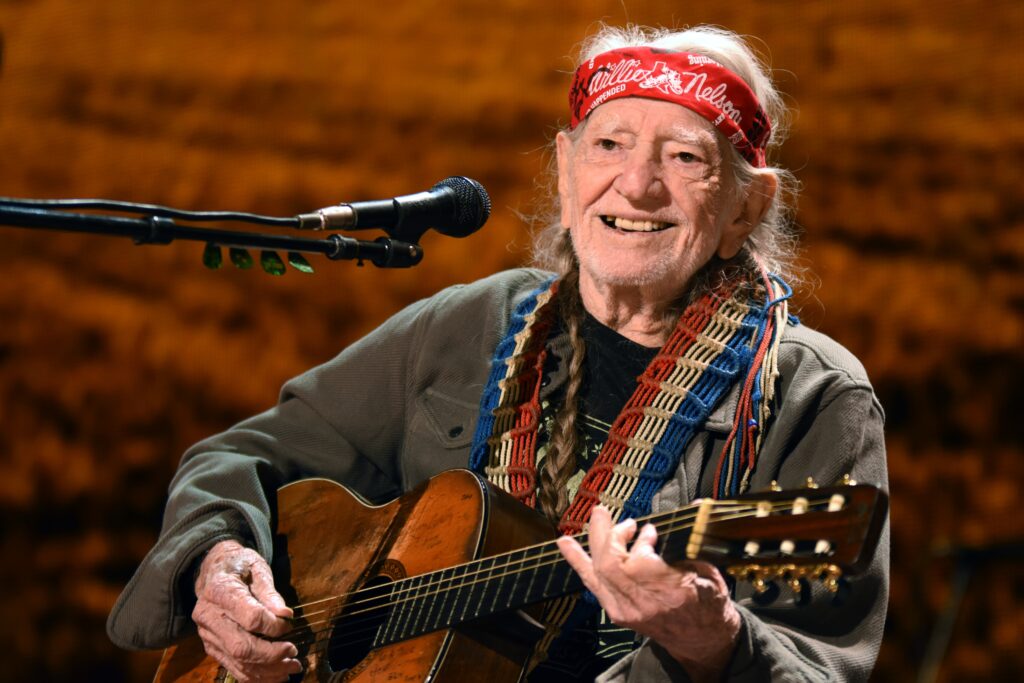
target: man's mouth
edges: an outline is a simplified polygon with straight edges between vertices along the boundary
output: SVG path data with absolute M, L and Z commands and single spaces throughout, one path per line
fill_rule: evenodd
M 624 218 L 607 215 L 601 215 L 599 219 L 607 226 L 625 232 L 655 232 L 667 229 L 674 226 L 675 224 L 661 221 L 639 220 L 632 220 Z

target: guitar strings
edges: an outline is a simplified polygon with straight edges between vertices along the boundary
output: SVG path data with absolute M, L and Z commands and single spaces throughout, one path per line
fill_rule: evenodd
M 511 556 L 554 545 L 554 538 L 539 543 L 489 557 L 476 559 L 416 576 L 404 578 L 394 583 L 406 583 L 421 577 L 437 576 L 435 583 L 449 583 L 455 576 L 447 579 L 438 575 L 444 572 L 450 572 L 474 565 L 479 565 L 488 560 L 496 561 L 508 558 L 510 562 L 504 565 L 495 563 L 488 568 L 462 574 L 457 578 L 462 579 L 483 573 L 497 570 L 523 560 L 511 559 Z M 361 593 L 372 589 L 365 588 L 294 606 L 293 609 L 301 609 L 327 602 L 333 603 L 342 602 L 349 596 L 357 596 Z M 430 587 L 433 583 L 426 583 L 416 586 L 401 587 L 394 595 Z M 664 522 L 671 523 L 685 522 L 694 517 L 695 513 L 691 516 L 684 515 L 676 518 L 667 518 Z M 588 543 L 586 534 L 581 534 L 575 537 L 585 548 Z M 328 609 L 315 612 L 304 612 L 303 616 L 313 616 L 330 610 L 333 605 L 327 605 Z M 653 515 L 636 520 L 638 525 L 654 519 L 660 515 Z M 345 603 L 348 608 L 360 605 L 360 600 Z M 672 511 L 676 513 L 683 511 L 690 512 L 692 507 L 688 506 L 680 511 Z M 750 506 L 737 506 L 739 510 Z M 663 516 L 673 513 L 658 513 Z
M 431 572 L 402 579 L 392 585 L 409 582 L 414 579 L 433 576 L 438 577 L 433 583 L 449 584 L 455 577 L 446 578 L 439 575 L 445 572 L 450 572 L 473 565 L 479 565 L 488 560 L 496 561 L 492 566 L 463 574 L 457 578 L 463 579 L 486 572 L 493 572 L 524 560 L 511 557 L 517 554 L 554 545 L 554 539 L 484 558 L 479 558 Z M 666 534 L 684 527 L 670 525 L 685 523 L 696 517 L 695 505 L 691 505 L 679 510 L 651 515 L 637 519 L 638 526 L 648 522 L 658 522 Z M 363 588 L 357 590 L 293 606 L 293 609 L 303 609 L 324 603 L 334 603 L 343 602 L 350 596 L 356 596 L 371 589 Z M 737 503 L 733 501 L 715 502 L 716 507 L 723 508 L 723 511 L 713 511 L 711 515 L 721 515 L 729 511 L 741 510 L 746 511 L 756 510 L 756 506 L 746 503 Z M 428 582 L 415 586 L 402 587 L 392 595 L 429 588 L 433 584 Z M 589 543 L 588 534 L 581 534 L 574 538 L 587 548 Z M 773 511 L 788 508 L 789 504 L 785 502 L 772 504 Z M 327 605 L 328 609 L 315 612 L 304 612 L 303 617 L 313 616 L 330 610 L 334 605 Z M 828 502 L 825 500 L 810 501 L 809 506 L 818 506 Z M 345 603 L 348 608 L 360 605 L 360 600 Z M 504 565 L 497 564 L 496 560 L 509 559 L 508 563 Z M 713 521 L 725 521 L 717 518 Z
M 316 602 L 330 601 L 334 603 L 341 602 L 346 611 L 340 615 L 346 619 L 366 614 L 362 622 L 375 621 L 374 613 L 383 609 L 387 610 L 415 600 L 434 597 L 443 593 L 456 591 L 490 581 L 556 564 L 561 561 L 561 554 L 554 545 L 554 541 L 550 540 L 490 558 L 482 558 L 464 563 L 441 571 L 456 569 L 479 563 L 486 559 L 503 560 L 516 553 L 525 553 L 523 558 L 506 562 L 448 578 L 439 577 L 420 586 L 407 585 L 413 577 L 401 580 L 406 585 L 391 593 L 389 601 L 384 604 L 379 604 L 382 596 L 378 594 L 365 599 L 344 603 L 341 596 Z M 327 614 L 327 619 L 309 622 L 291 632 L 297 633 L 330 623 L 335 615 L 333 609 L 324 609 L 302 615 L 306 617 Z M 672 522 L 684 522 L 674 527 L 665 528 L 663 533 L 666 537 L 673 532 L 688 527 L 687 523 L 697 515 L 681 515 Z M 379 591 L 395 584 L 386 584 L 382 586 L 358 590 L 348 594 L 354 596 L 376 590 Z M 588 534 L 581 534 L 575 537 L 585 550 L 589 550 L 589 541 Z M 357 620 L 346 622 L 353 630 L 362 623 Z M 542 551 L 531 556 L 525 554 L 530 550 Z M 420 592 L 410 595 L 425 588 L 436 588 L 437 590 Z M 515 564 L 521 565 L 518 569 L 507 571 Z M 361 608 L 353 611 L 353 607 Z M 288 635 L 281 638 L 288 639 Z M 365 607 L 369 603 L 375 603 Z
M 416 586 L 411 585 L 412 579 L 437 575 L 441 572 L 433 572 L 401 580 L 407 585 L 394 592 L 394 584 L 361 589 L 350 593 L 305 604 L 310 605 L 326 602 L 338 603 L 343 601 L 345 595 L 373 594 L 368 598 L 341 605 L 347 609 L 343 616 L 350 617 L 400 605 L 406 602 L 428 598 L 446 592 L 460 590 L 484 581 L 491 581 L 515 574 L 533 570 L 561 561 L 560 555 L 552 540 L 509 553 L 472 561 L 443 570 L 447 571 L 474 564 L 478 564 L 487 559 L 507 559 L 510 555 L 549 546 L 544 552 L 533 556 L 525 555 L 504 564 L 497 564 L 455 577 L 446 578 L 438 576 L 437 580 L 431 580 Z M 669 512 L 666 526 L 662 530 L 666 536 L 685 527 L 693 516 L 685 514 L 672 518 Z M 336 614 L 335 610 L 327 609 L 304 614 L 303 618 L 325 614 L 329 614 L 326 620 L 310 622 L 292 631 L 292 634 L 328 623 Z M 711 514 L 717 515 L 714 522 L 749 517 L 749 505 L 741 505 L 737 509 L 747 509 L 748 513 L 726 517 L 720 512 Z M 589 542 L 584 533 L 576 538 L 585 548 L 589 548 Z M 495 573 L 518 564 L 517 569 L 499 574 Z M 352 607 L 360 607 L 368 602 L 373 604 L 361 610 L 352 611 Z M 474 581 L 466 580 L 484 573 L 488 575 Z M 553 562 L 538 562 L 548 557 L 555 557 Z M 429 591 L 424 590 L 438 585 L 442 586 L 439 590 Z M 380 600 L 390 596 L 391 601 L 382 605 Z M 772 505 L 777 508 L 789 507 L 786 503 Z M 811 505 L 820 505 L 826 501 L 814 501 Z M 386 587 L 392 587 L 391 595 L 386 594 Z M 638 522 L 648 522 L 649 518 L 641 518 Z M 410 598 L 402 595 L 416 592 Z
M 368 642 L 372 644 L 373 639 L 365 637 L 378 631 L 382 623 L 377 622 L 373 617 L 369 616 L 363 619 L 345 623 L 348 629 L 345 635 L 350 637 L 347 641 L 335 642 L 330 638 L 325 638 L 317 642 L 318 633 L 314 633 L 313 641 L 304 641 L 301 646 L 309 645 L 316 654 L 330 654 L 353 644 L 361 642 Z M 442 630 L 444 627 L 426 629 L 421 633 L 415 633 L 398 638 L 392 642 L 396 642 Z M 562 562 L 561 557 L 545 562 L 540 562 L 526 569 L 532 570 Z M 458 586 L 452 586 L 452 590 L 488 581 L 490 577 L 485 578 Z M 715 520 L 718 521 L 727 521 L 731 519 L 740 519 L 749 518 L 749 514 L 740 514 Z M 663 535 L 667 536 L 685 527 L 685 525 L 665 530 Z M 404 602 L 411 602 L 410 598 L 390 603 L 387 607 L 397 606 Z M 728 539 L 708 535 L 708 539 L 714 540 L 727 541 Z M 546 557 L 559 553 L 546 553 Z M 361 613 L 365 614 L 373 610 L 365 610 Z M 328 623 L 331 621 L 327 620 L 319 624 Z M 430 594 L 435 595 L 444 590 Z M 349 612 L 342 616 L 349 616 Z M 300 646 L 297 641 L 296 646 Z
M 530 556 L 525 554 L 521 558 L 448 579 L 429 580 L 417 586 L 410 585 L 388 594 L 387 587 L 395 588 L 393 584 L 361 589 L 347 595 L 356 595 L 377 592 L 371 597 L 342 605 L 349 609 L 340 616 L 347 618 L 361 615 L 365 615 L 361 620 L 347 621 L 346 626 L 351 627 L 346 635 L 358 635 L 362 632 L 357 629 L 363 624 L 373 620 L 373 626 L 361 633 L 369 633 L 381 627 L 373 613 L 391 609 L 416 600 L 425 601 L 430 598 L 460 590 L 482 583 L 537 570 L 564 561 L 556 547 L 552 550 L 553 541 L 548 541 L 493 557 L 504 559 L 511 554 L 524 553 L 531 549 L 549 547 L 537 555 Z M 712 512 L 713 520 L 718 522 L 751 517 L 752 512 L 750 504 L 730 503 L 718 506 L 725 508 L 732 504 L 734 509 L 723 512 Z M 693 525 L 687 524 L 695 515 L 686 507 L 686 513 L 673 517 L 670 512 L 661 532 L 666 538 L 673 533 Z M 304 631 L 311 632 L 315 627 L 330 623 L 334 615 L 329 609 L 303 614 L 303 618 L 328 613 L 330 618 L 311 622 L 293 630 L 290 635 L 296 635 Z M 343 603 L 343 595 L 305 604 L 309 606 L 329 601 Z M 585 549 L 589 549 L 589 539 L 582 533 L 577 539 Z M 316 633 L 310 633 L 314 636 L 313 641 L 295 639 L 296 645 L 303 646 L 316 641 Z M 443 570 L 448 571 L 482 561 L 475 560 Z M 772 508 L 788 508 L 788 503 L 773 503 Z M 644 523 L 656 516 L 638 519 L 638 523 Z M 809 505 L 821 505 L 824 501 L 815 501 Z M 334 647 L 343 647 L 347 643 L 337 643 Z M 441 586 L 436 590 L 425 590 L 436 586 Z M 363 607 L 351 612 L 353 606 Z
M 691 519 L 687 515 L 693 511 L 698 505 L 691 504 L 681 509 L 666 513 L 657 513 L 636 519 L 638 526 L 648 522 L 669 523 L 675 523 Z M 456 565 L 417 576 L 428 576 L 432 574 L 438 574 L 442 571 L 451 571 L 474 564 L 478 564 L 489 559 L 498 559 L 545 546 L 551 544 L 553 539 L 486 558 L 478 558 Z M 292 606 L 292 609 L 302 609 L 328 602 L 335 602 L 357 594 L 368 589 L 357 589 L 357 590 Z M 752 504 L 733 501 L 716 501 L 716 507 L 727 508 L 731 505 L 736 509 L 752 509 Z M 782 509 L 788 506 L 784 503 L 774 503 L 773 509 Z M 578 540 L 587 536 L 587 534 L 581 534 L 575 537 Z M 495 565 L 485 571 L 491 571 L 499 566 Z M 416 577 L 407 577 L 401 581 L 407 581 Z M 682 512 L 682 516 L 672 517 Z M 358 604 L 358 602 L 353 602 L 348 605 Z M 814 504 L 822 504 L 818 500 Z M 658 517 L 665 517 L 664 521 Z

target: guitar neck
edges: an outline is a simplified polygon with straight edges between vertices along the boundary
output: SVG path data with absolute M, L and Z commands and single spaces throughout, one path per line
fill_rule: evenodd
M 374 648 L 453 626 L 584 590 L 582 581 L 563 558 L 554 540 L 514 551 L 484 558 L 461 565 L 396 581 L 387 585 L 387 597 L 380 598 L 388 603 L 389 613 L 378 633 Z M 659 529 L 659 552 L 670 562 L 683 557 L 693 523 L 695 505 L 680 510 L 639 519 L 639 523 L 653 522 Z M 586 533 L 574 537 L 588 551 L 589 539 Z
M 805 578 L 821 578 L 832 591 L 843 572 L 860 572 L 870 563 L 885 517 L 887 496 L 875 486 L 851 484 L 821 489 L 811 488 L 795 492 L 764 492 L 738 500 L 701 500 L 677 510 L 636 519 L 638 524 L 653 523 L 658 531 L 657 551 L 669 565 L 689 557 L 709 562 L 754 583 L 777 578 L 797 582 Z M 583 583 L 563 558 L 554 541 L 548 542 L 379 586 L 376 595 L 361 601 L 365 612 L 376 610 L 382 623 L 373 646 L 377 647 L 580 591 Z M 589 552 L 587 533 L 574 537 Z

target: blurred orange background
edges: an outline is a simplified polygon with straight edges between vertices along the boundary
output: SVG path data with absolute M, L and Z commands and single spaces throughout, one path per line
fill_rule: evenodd
M 804 183 L 797 219 L 816 282 L 799 293 L 800 317 L 843 342 L 864 361 L 886 408 L 891 471 L 893 562 L 891 611 L 875 680 L 1011 680 L 1023 677 L 1024 517 L 1017 507 L 1024 470 L 1024 421 L 1019 416 L 1024 373 L 1024 202 L 1020 192 L 1024 159 L 1024 3 L 887 0 L 847 3 L 602 0 L 568 3 L 527 0 L 399 1 L 381 4 L 271 0 L 246 2 L 0 0 L 0 195 L 19 197 L 100 197 L 184 207 L 292 215 L 341 201 L 389 197 L 421 190 L 449 175 L 469 175 L 489 188 L 495 208 L 487 228 L 461 241 L 428 233 L 423 264 L 410 271 L 389 271 L 311 257 L 316 275 L 203 268 L 198 242 L 136 248 L 128 239 L 0 227 L 0 505 L 2 545 L 0 641 L 7 653 L 0 680 L 149 680 L 156 655 L 120 652 L 107 641 L 102 624 L 114 599 L 156 536 L 167 485 L 186 446 L 272 404 L 283 380 L 333 355 L 404 305 L 444 287 L 525 262 L 530 238 L 517 213 L 531 211 L 548 141 L 565 120 L 572 47 L 600 21 L 674 26 L 713 22 L 756 37 L 798 113 L 782 160 Z M 928 644 L 954 594 L 956 569 L 972 571 L 937 670 L 924 667 Z

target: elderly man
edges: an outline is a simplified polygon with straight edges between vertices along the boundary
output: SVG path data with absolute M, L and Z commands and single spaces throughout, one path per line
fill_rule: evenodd
M 697 498 L 726 496 L 770 485 L 836 480 L 843 474 L 884 484 L 886 477 L 881 411 L 860 364 L 840 346 L 787 316 L 785 277 L 789 260 L 784 200 L 791 176 L 769 164 L 786 114 L 764 68 L 737 35 L 704 27 L 678 32 L 605 29 L 585 44 L 570 92 L 571 127 L 556 136 L 557 196 L 550 226 L 538 240 L 538 262 L 550 270 L 519 269 L 442 292 L 405 310 L 331 361 L 286 384 L 279 405 L 188 451 L 173 483 L 161 537 L 116 606 L 108 623 L 112 639 L 128 647 L 161 647 L 188 631 L 190 614 L 208 653 L 240 680 L 279 680 L 301 670 L 298 647 L 284 639 L 292 612 L 277 591 L 269 566 L 273 490 L 288 482 L 316 475 L 344 483 L 371 501 L 387 501 L 444 470 L 469 466 L 559 526 L 558 548 L 582 579 L 591 597 L 562 599 L 544 615 L 548 629 L 531 658 L 527 680 L 865 680 L 881 640 L 887 590 L 885 537 L 873 563 L 842 605 L 817 590 L 804 607 L 789 598 L 761 606 L 744 584 L 731 589 L 717 569 L 700 561 L 670 566 L 655 552 L 659 529 L 631 521 L 650 512 L 677 509 Z M 588 525 L 590 542 L 586 551 L 570 536 Z

